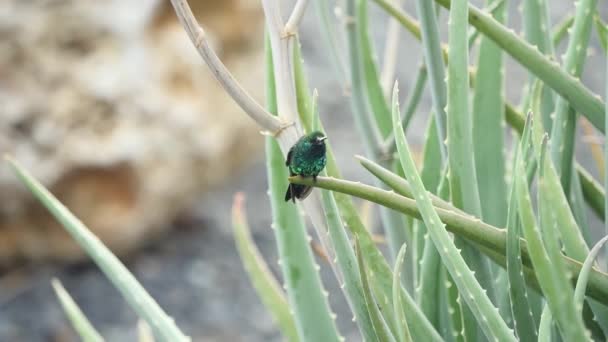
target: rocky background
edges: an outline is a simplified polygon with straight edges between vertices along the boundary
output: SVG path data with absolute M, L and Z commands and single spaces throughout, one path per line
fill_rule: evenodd
M 175 19 L 169 3 L 156 0 L 87 2 L 77 1 L 15 1 L 3 2 L 4 12 L 0 14 L 0 118 L 0 151 L 12 155 L 29 169 L 46 185 L 112 249 L 122 255 L 163 234 L 169 228 L 165 225 L 209 187 L 225 182 L 238 169 L 246 167 L 261 144 L 254 123 L 246 119 L 214 80 Z M 0 264 L 7 266 L 18 261 L 77 261 L 84 257 L 82 251 L 32 198 L 5 167 L 0 172 Z M 202 22 L 206 22 L 215 48 L 230 69 L 260 100 L 263 94 L 258 84 L 263 74 L 261 68 L 250 68 L 251 64 L 262 64 L 263 49 L 259 34 L 262 18 L 254 0 L 199 1 L 194 8 Z M 235 20 L 242 25 L 230 25 Z
M 256 296 L 241 265 L 232 238 L 229 214 L 233 193 L 244 190 L 249 221 L 255 239 L 275 274 L 279 274 L 270 220 L 263 156 L 259 148 L 263 141 L 253 123 L 228 99 L 211 77 L 175 20 L 168 0 L 87 2 L 8 0 L 0 4 L 0 151 L 13 154 L 50 188 L 109 245 L 123 256 L 124 261 L 161 305 L 195 341 L 280 341 L 274 324 Z M 77 341 L 50 287 L 50 277 L 58 277 L 107 341 L 133 341 L 137 332 L 137 317 L 96 267 L 87 262 L 78 248 L 16 182 L 5 166 L 0 171 L 0 341 Z M 191 2 L 198 17 L 210 34 L 222 60 L 251 93 L 263 98 L 262 21 L 259 0 L 200 0 Z M 305 16 L 300 36 L 310 83 L 319 90 L 321 114 L 346 179 L 371 180 L 351 157 L 363 150 L 354 128 L 342 84 L 337 81 L 317 28 L 312 5 Z M 401 94 L 407 95 L 421 55 L 419 44 L 402 31 L 398 63 Z M 337 312 L 339 328 L 349 341 L 360 339 L 330 271 L 322 270 L 333 309 Z M 603 93 L 605 63 L 595 37 L 583 81 L 597 93 Z M 508 58 L 507 98 L 518 101 L 527 74 Z M 381 60 L 387 19 L 372 3 L 372 23 Z M 572 10 L 571 2 L 550 2 L 554 24 Z M 409 133 L 414 143 L 421 143 L 425 116 L 419 115 Z M 509 26 L 520 29 L 520 13 L 512 2 Z M 590 162 L 588 145 L 577 145 L 583 160 Z M 426 93 L 419 114 L 428 113 L 431 99 Z M 407 11 L 415 13 L 412 2 L 406 2 Z M 604 16 L 608 5 L 599 3 Z

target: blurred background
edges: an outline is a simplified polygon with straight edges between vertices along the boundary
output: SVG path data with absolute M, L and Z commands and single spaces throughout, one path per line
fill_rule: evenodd
M 276 328 L 253 290 L 236 251 L 230 225 L 230 209 L 234 192 L 245 191 L 248 216 L 255 240 L 276 276 L 280 277 L 270 219 L 263 151 L 263 139 L 255 125 L 218 86 L 178 23 L 168 0 L 116 0 L 94 1 L 52 0 L 5 0 L 0 3 L 0 152 L 12 154 L 56 195 L 116 253 L 183 330 L 197 341 L 262 341 L 281 340 Z M 119 294 L 55 221 L 29 195 L 5 165 L 0 164 L 0 341 L 77 341 L 51 288 L 50 278 L 58 277 L 107 341 L 133 341 L 137 333 L 137 318 Z M 240 83 L 259 101 L 263 101 L 264 78 L 263 49 L 263 16 L 259 0 L 190 0 L 194 12 L 210 36 L 215 50 Z M 310 5 L 299 32 L 310 85 L 319 90 L 321 115 L 345 178 L 370 182 L 370 178 L 351 156 L 364 153 L 352 122 L 346 87 L 336 77 L 319 33 L 314 9 Z M 400 32 L 397 73 L 402 95 L 406 97 L 421 59 L 421 47 L 407 32 Z M 321 270 L 341 331 L 349 341 L 360 339 L 331 271 Z M 583 81 L 595 93 L 604 94 L 605 63 L 594 31 Z M 506 98 L 518 104 L 527 74 L 507 57 Z M 371 22 L 381 68 L 388 17 L 372 3 Z M 427 90 L 408 136 L 416 146 L 422 141 L 431 100 Z M 581 130 L 577 155 L 597 174 L 588 145 L 598 140 Z M 571 1 L 550 2 L 552 23 L 558 23 L 574 10 Z M 510 1 L 509 26 L 520 32 L 519 1 Z M 413 4 L 407 0 L 404 6 L 410 14 L 416 14 Z M 608 13 L 608 4 L 599 2 L 601 15 Z M 284 1 L 286 15 L 294 1 Z M 359 204 L 373 213 L 375 208 Z

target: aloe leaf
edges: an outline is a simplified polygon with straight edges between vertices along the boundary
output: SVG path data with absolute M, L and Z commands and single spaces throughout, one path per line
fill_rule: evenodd
M 557 220 L 557 227 L 561 236 L 565 251 L 567 255 L 580 262 L 584 261 L 589 250 L 568 204 L 567 199 L 559 182 L 559 178 L 555 169 L 551 163 L 545 166 L 545 179 L 543 191 L 546 191 L 546 195 L 547 205 L 553 210 Z
M 357 239 L 355 239 L 355 250 L 357 258 L 363 291 L 367 306 L 367 310 L 369 314 L 375 331 L 379 341 L 384 341 L 388 342 L 395 341 L 383 318 L 376 301 L 371 291 L 368 277 L 365 264 L 359 243 Z
M 391 171 L 372 161 L 361 156 L 356 156 L 356 158 L 360 163 L 364 167 L 375 176 L 397 193 L 408 198 L 413 198 L 412 189 L 409 182 Z M 439 208 L 456 212 L 462 215 L 468 215 L 440 197 L 429 193 L 429 195 L 432 201 L 433 205 Z M 437 184 L 432 181 L 431 186 L 435 184 L 438 188 L 441 184 Z M 421 180 L 422 178 L 422 171 L 421 173 Z M 424 179 L 423 180 L 423 184 L 425 184 Z
M 471 214 L 479 216 L 481 211 L 474 161 L 471 151 L 474 151 L 471 135 L 472 124 L 469 109 L 469 100 L 468 49 L 466 37 L 467 24 L 466 20 L 468 12 L 467 1 L 457 0 L 450 12 L 449 25 L 449 54 L 448 77 L 447 81 L 448 87 L 447 97 L 449 115 L 447 124 L 450 173 L 450 191 L 453 205 Z
M 346 226 L 359 241 L 362 249 L 362 253 L 371 272 L 374 276 L 370 279 L 372 291 L 377 298 L 382 298 L 378 303 L 385 314 L 390 310 L 392 317 L 392 311 L 389 304 L 392 300 L 392 272 L 385 258 L 377 247 L 370 233 L 363 224 L 358 214 L 358 210 L 353 203 L 351 197 L 336 191 L 335 197 L 340 213 L 344 220 Z M 408 293 L 404 291 L 402 296 L 405 313 L 408 318 L 409 325 L 411 333 L 414 339 L 428 339 L 432 341 L 441 341 L 442 339 L 417 306 L 414 301 Z M 326 169 L 328 174 L 334 177 L 341 177 L 332 151 L 328 142 L 327 153 L 327 164 Z M 391 318 L 384 316 L 390 321 Z
M 282 152 L 276 140 L 267 136 L 265 145 L 268 181 L 273 220 L 273 226 L 278 248 L 279 260 L 284 279 L 289 305 L 292 310 L 299 339 L 303 341 L 311 340 L 316 341 L 340 341 L 340 336 L 335 324 L 335 315 L 331 313 L 327 298 L 327 293 L 324 289 L 318 272 L 319 268 L 314 259 L 309 245 L 310 237 L 307 232 L 303 219 L 295 205 L 284 201 L 284 192 L 288 185 L 287 179 L 288 175 Z M 266 84 L 267 108 L 270 113 L 277 113 L 276 88 L 272 66 L 271 52 L 267 44 L 267 71 Z M 313 119 L 304 117 L 302 123 L 311 124 Z
M 445 292 L 445 288 L 437 280 L 437 274 L 440 274 L 443 267 L 438 254 L 433 244 L 428 241 L 427 229 L 422 221 L 416 221 L 417 227 L 414 242 L 417 253 L 418 281 L 416 289 L 417 300 L 422 310 L 436 328 L 440 328 L 439 312 L 443 310 L 442 302 L 437 300 L 441 292 Z M 423 163 L 421 173 L 421 178 L 426 188 L 437 191 L 442 177 L 441 171 L 442 160 L 437 133 L 434 123 L 434 117 L 430 116 L 423 153 Z M 411 194 L 411 189 L 405 179 L 368 160 L 358 158 L 361 164 L 385 184 L 398 193 L 405 192 Z M 448 186 L 443 183 L 446 190 Z M 382 178 L 383 174 L 388 178 Z
M 524 34 L 526 39 L 529 43 L 537 48 L 543 55 L 554 57 L 554 49 L 549 29 L 551 25 L 548 13 L 548 5 L 546 0 L 523 0 Z M 539 114 L 542 118 L 542 124 L 550 131 L 552 123 L 551 113 L 554 111 L 554 92 L 549 88 L 544 86 L 540 100 Z M 529 73 L 529 84 L 535 84 L 536 78 L 533 73 Z M 523 96 L 529 100 L 529 94 L 532 92 L 528 92 Z M 527 105 L 523 109 L 528 110 Z
M 412 240 L 414 248 L 412 264 L 413 271 L 412 271 L 415 281 L 414 288 L 417 300 L 422 311 L 432 325 L 437 328 L 439 327 L 437 315 L 437 309 L 440 304 L 436 299 L 438 294 L 438 289 L 436 277 L 440 265 L 436 251 L 431 251 L 434 247 L 425 243 L 426 237 L 426 229 L 421 221 L 416 221 L 414 227 Z M 438 146 L 437 133 L 433 124 L 434 120 L 431 116 L 425 147 L 424 156 L 425 161 L 422 175 L 431 188 L 436 188 L 442 173 L 439 172 L 441 162 L 441 158 Z M 369 160 L 360 156 L 356 156 L 362 164 L 373 173 L 376 170 L 381 173 L 386 174 L 393 180 L 402 181 L 406 181 L 400 176 Z M 397 192 L 404 190 L 395 188 L 391 182 L 384 180 L 381 176 L 377 178 Z M 409 185 L 405 184 L 406 190 L 409 194 Z M 432 165 L 438 165 L 435 170 Z
M 449 56 L 450 62 L 448 66 L 448 109 L 449 113 L 448 122 L 448 141 L 450 172 L 450 190 L 452 201 L 455 207 L 460 208 L 473 215 L 477 215 L 481 213 L 474 161 L 471 151 L 473 151 L 473 143 L 471 137 L 471 123 L 468 100 L 468 90 L 469 78 L 467 70 L 468 64 L 468 51 L 466 37 L 466 25 L 467 9 L 466 2 L 460 0 L 450 13 L 449 37 L 450 35 Z
M 406 252 L 406 245 L 404 244 L 401 248 L 397 256 L 393 273 L 393 304 L 394 314 L 397 319 L 398 327 L 398 333 L 399 341 L 404 342 L 411 342 L 412 340 L 409 330 L 405 314 L 403 310 L 401 295 L 401 270 L 402 270 Z
M 236 244 L 241 260 L 258 295 L 277 323 L 282 332 L 288 341 L 299 341 L 295 323 L 284 294 L 258 249 L 253 241 L 243 208 L 244 196 L 240 193 L 235 196 L 232 211 L 232 222 Z
M 576 307 L 582 309 L 583 305 L 588 281 L 590 272 L 597 257 L 601 249 L 608 240 L 608 236 L 605 236 L 592 248 L 584 262 L 576 284 L 574 295 L 574 299 Z
M 552 321 L 553 319 L 551 311 L 548 305 L 546 303 L 541 314 L 541 319 L 539 327 L 538 338 L 538 342 L 551 342 L 552 338 L 551 333 L 552 335 Z
M 470 270 L 451 239 L 435 210 L 419 176 L 409 150 L 405 136 L 400 126 L 399 111 L 397 101 L 397 89 L 396 86 L 393 95 L 393 123 L 394 133 L 401 162 L 404 172 L 411 183 L 414 194 L 430 236 L 438 251 L 444 264 L 452 276 L 460 292 L 488 338 L 497 338 L 504 341 L 515 340 L 513 333 L 507 326 Z
M 481 32 L 492 40 L 516 60 L 568 101 L 575 110 L 586 116 L 597 129 L 604 133 L 604 102 L 587 88 L 577 79 L 523 40 L 514 32 L 499 23 L 490 16 L 473 5 L 469 5 L 469 22 Z M 445 8 L 450 8 L 451 0 L 434 0 Z
M 375 50 L 369 35 L 367 0 L 357 0 L 357 8 L 356 13 L 357 27 L 360 44 L 360 50 L 363 73 L 365 80 L 365 89 L 369 103 L 375 118 L 375 122 L 384 140 L 392 130 L 391 123 L 390 112 L 386 102 L 376 65 L 375 57 Z
M 462 306 L 457 300 L 458 291 L 453 288 L 442 286 L 443 282 L 437 282 L 437 274 L 441 273 L 443 267 L 435 247 L 432 243 L 428 243 L 428 235 L 423 223 L 419 222 L 419 229 L 417 233 L 422 241 L 417 243 L 423 247 L 423 253 L 419 258 L 420 270 L 419 281 L 416 291 L 419 305 L 424 314 L 435 327 L 441 328 L 441 311 L 449 311 L 452 322 L 444 322 L 449 323 L 448 334 L 443 336 L 449 341 L 454 337 L 464 338 L 464 333 L 462 327 Z M 375 163 L 362 157 L 358 156 L 360 163 L 379 179 L 398 193 L 411 197 L 411 187 L 404 179 Z M 434 154 L 436 158 L 431 158 L 429 163 L 425 162 L 421 177 L 429 175 L 429 171 L 434 163 L 440 163 L 439 151 L 427 153 L 428 143 L 436 141 L 433 136 L 436 131 L 430 126 L 429 134 L 427 136 L 427 144 L 425 148 L 425 157 Z M 430 194 L 434 205 L 457 210 L 439 197 Z M 449 198 L 447 182 L 441 181 L 438 192 L 442 195 Z M 447 297 L 442 293 L 450 290 L 449 301 L 438 301 L 437 298 Z M 433 178 L 427 180 L 432 184 L 437 184 Z M 437 177 L 442 176 L 437 173 Z
M 57 296 L 66 315 L 81 339 L 86 342 L 100 342 L 104 341 L 103 337 L 99 334 L 78 306 L 77 304 L 69 294 L 58 279 L 53 278 L 51 281 L 52 286 Z
M 525 281 L 520 251 L 520 236 L 521 224 L 519 220 L 517 206 L 517 200 L 515 192 L 515 184 L 511 185 L 507 222 L 507 256 L 506 260 L 507 266 L 509 291 L 512 315 L 514 320 L 514 327 L 520 340 L 534 340 L 536 337 L 536 331 L 534 319 L 528 300 L 528 294 Z M 523 155 L 527 154 L 527 147 L 530 143 L 530 133 L 532 122 L 532 116 L 529 114 L 519 145 L 521 146 L 515 149 L 515 156 L 514 160 L 518 161 L 520 149 Z
M 598 181 L 594 179 L 592 175 L 578 163 L 575 163 L 575 169 L 579 176 L 581 184 L 581 188 L 585 200 L 596 215 L 603 220 L 604 218 L 604 213 L 605 193 Z M 520 133 L 523 131 L 525 118 L 514 108 L 508 104 L 505 106 L 506 110 L 506 120 L 515 130 Z M 536 109 L 534 112 L 539 113 Z M 542 82 L 537 84 L 542 85 Z
M 385 314 L 390 308 L 385 305 L 392 301 L 392 272 L 385 258 L 377 248 L 369 232 L 363 225 L 358 215 L 357 209 L 352 202 L 350 197 L 341 193 L 335 193 L 336 200 L 339 209 L 347 226 L 352 233 L 359 241 L 363 255 L 370 270 L 375 275 L 370 279 L 372 290 L 376 298 L 380 298 L 378 303 Z M 432 341 L 443 341 L 440 336 L 417 306 L 415 302 L 407 292 L 403 291 L 402 296 L 405 314 L 408 319 L 409 328 L 413 339 L 416 340 L 420 339 Z M 330 155 L 328 149 L 328 161 L 327 170 L 328 174 L 339 175 L 333 155 Z M 321 179 L 323 177 L 318 177 L 317 180 Z M 293 178 L 289 180 L 295 182 Z
M 608 143 L 605 139 L 604 144 L 604 180 L 603 178 L 604 184 L 604 191 L 608 191 Z M 608 52 L 606 58 L 606 85 L 605 89 L 607 102 L 605 107 L 606 127 L 608 132 Z M 608 237 L 608 220 L 605 219 L 608 217 L 608 201 L 604 199 L 603 207 L 604 221 L 604 225 L 605 233 Z M 608 252 L 606 252 L 605 256 L 605 260 L 608 264 Z M 608 39 L 605 39 L 606 44 L 608 45 Z
M 566 254 L 578 261 L 582 262 L 587 254 L 589 250 L 578 226 L 567 199 L 566 195 L 563 190 L 556 170 L 551 162 L 546 165 L 542 165 L 544 172 L 544 189 L 548 206 L 554 209 L 557 220 L 556 223 L 563 241 Z M 533 144 L 536 148 L 536 154 L 543 154 L 542 148 L 540 147 L 546 133 L 539 113 L 542 88 L 542 83 L 536 81 L 533 87 L 533 106 L 536 119 L 536 124 L 533 129 Z
M 446 268 L 444 266 L 445 289 L 447 293 L 446 299 L 446 303 L 449 319 L 445 324 L 452 340 L 456 342 L 469 340 L 469 336 L 466 330 L 465 325 L 464 303 L 458 289 Z
M 521 156 L 515 170 L 515 182 L 519 214 L 528 248 L 537 278 L 550 307 L 565 339 L 571 341 L 584 341 L 588 340 L 581 317 L 576 315 L 573 299 L 571 294 L 572 290 L 564 271 L 561 272 L 559 265 L 562 265 L 561 256 L 557 256 L 559 260 L 554 259 L 559 250 L 555 250 L 553 243 L 549 244 L 545 250 L 545 244 L 557 237 L 551 237 L 549 230 L 542 235 L 547 238 L 543 241 L 536 222 L 528 189 L 528 183 Z M 552 228 L 552 221 L 548 219 L 548 207 L 543 204 L 540 210 L 540 214 L 543 219 L 544 229 Z M 540 165 L 545 165 L 549 160 L 544 160 Z M 543 183 L 542 176 L 539 181 Z
M 175 324 L 174 320 L 168 316 L 145 290 L 128 270 L 112 252 L 79 220 L 45 188 L 14 160 L 6 157 L 7 161 L 20 180 L 29 190 L 51 213 L 74 239 L 87 253 L 116 287 L 134 310 L 149 323 L 158 338 L 171 341 L 187 341 L 190 339 L 184 335 Z
M 356 321 L 363 337 L 367 341 L 376 341 L 378 338 L 375 331 L 368 311 L 359 271 L 357 267 L 357 260 L 354 252 L 344 228 L 343 222 L 340 217 L 338 208 L 332 192 L 323 189 L 322 194 L 322 200 L 330 236 L 330 239 L 336 252 L 336 261 L 344 278 L 342 286 Z
M 604 191 L 608 191 L 608 143 L 605 139 L 604 144 L 604 179 Z M 607 102 L 605 107 L 606 127 L 608 130 L 608 52 L 606 58 L 606 85 L 605 89 Z M 603 208 L 604 220 L 604 224 L 605 234 L 608 235 L 608 220 L 605 219 L 608 217 L 608 201 L 604 199 Z M 605 256 L 605 260 L 608 264 L 608 252 L 606 252 Z M 604 37 L 605 42 L 608 46 L 608 38 Z
M 438 294 L 446 299 L 442 302 L 443 306 L 439 306 L 438 310 L 447 312 L 449 319 L 444 321 L 445 326 L 443 329 L 449 332 L 450 341 L 467 341 L 469 336 L 465 328 L 465 323 L 464 304 L 458 289 L 454 284 L 453 278 L 447 271 L 446 267 L 440 263 L 439 270 L 443 275 L 444 281 L 442 282 L 443 286 L 439 286 L 438 291 L 443 292 Z M 442 198 L 449 198 L 449 187 L 447 177 L 448 171 L 446 167 L 439 186 L 438 193 Z M 436 262 L 440 262 L 440 257 L 433 243 L 429 243 L 424 246 L 428 246 L 431 254 L 436 254 L 432 257 L 437 259 Z M 426 284 L 420 284 L 424 286 L 430 282 L 428 278 Z M 425 248 L 425 253 L 428 251 Z
M 447 91 L 445 81 L 446 76 L 437 21 L 434 2 L 425 0 L 416 0 L 416 7 L 421 23 L 422 42 L 424 51 L 425 64 L 428 70 L 431 93 L 433 101 L 433 109 L 440 151 L 442 156 L 442 160 L 447 160 L 447 151 L 444 143 L 447 137 L 447 116 L 446 112 L 447 98 Z
M 468 1 L 458 0 L 452 3 L 449 20 L 449 44 L 448 53 L 449 57 L 447 85 L 447 101 L 448 105 L 447 130 L 447 140 L 449 168 L 450 175 L 449 179 L 451 200 L 454 206 L 478 217 L 482 214 L 481 210 L 474 156 L 470 151 L 475 151 L 471 134 L 472 128 L 472 122 L 469 107 L 469 90 L 467 24 Z M 457 238 L 454 243 L 463 250 L 463 257 L 474 271 L 480 283 L 488 292 L 489 299 L 494 297 L 491 271 L 486 259 L 474 248 L 465 241 Z M 476 340 L 477 328 L 468 310 L 464 309 L 465 330 L 467 338 Z
M 267 138 L 266 144 L 267 166 L 273 216 L 273 225 L 279 251 L 280 261 L 290 306 L 294 312 L 294 318 L 300 340 L 329 341 L 339 341 L 340 339 L 335 323 L 334 316 L 330 311 L 326 296 L 327 292 L 323 288 L 318 271 L 318 266 L 315 262 L 308 243 L 310 238 L 306 231 L 303 221 L 296 206 L 283 200 L 284 192 L 287 187 L 286 180 L 288 176 L 282 153 L 277 143 L 271 138 Z
M 552 32 L 552 42 L 554 47 L 556 47 L 561 43 L 572 26 L 574 22 L 574 15 L 573 17 L 572 15 L 567 17 L 561 22 L 556 25 Z
M 524 0 L 522 9 L 523 17 L 524 35 L 527 41 L 532 45 L 537 47 L 542 54 L 549 55 L 554 55 L 553 49 L 554 50 L 549 29 L 551 26 L 550 19 L 548 13 L 548 6 L 546 0 L 535 1 L 531 0 Z
M 444 338 L 446 342 L 454 342 L 454 337 L 457 333 L 452 329 L 451 314 L 452 312 L 449 305 L 447 295 L 448 297 L 448 286 L 445 284 L 453 285 L 448 281 L 446 280 L 446 276 L 447 272 L 442 266 L 436 276 L 438 285 L 441 289 L 441 290 L 437 292 L 437 296 L 436 300 L 438 303 L 438 307 L 441 308 L 438 312 L 439 320 L 439 330 Z
M 385 0 L 374 0 L 375 3 L 382 8 L 394 18 L 405 28 L 420 41 L 422 40 L 422 34 L 419 26 L 415 19 L 389 1 Z
M 608 24 L 604 23 L 601 19 L 598 13 L 597 15 L 597 12 L 594 16 L 594 21 L 601 45 L 605 53 L 608 51 Z
M 550 208 L 555 218 L 555 225 L 559 232 L 565 253 L 576 261 L 583 262 L 589 253 L 589 249 L 578 225 L 574 215 L 569 206 L 565 195 L 561 186 L 559 178 L 555 169 L 552 163 L 548 162 L 544 167 L 544 182 L 541 183 L 540 189 L 545 195 L 546 205 Z M 600 307 L 594 303 L 590 303 L 591 307 L 598 318 L 598 322 L 605 327 L 608 317 L 605 308 Z M 600 331 L 597 326 L 592 326 L 594 335 L 601 335 Z M 585 312 L 586 316 L 592 317 L 588 307 Z M 578 205 L 578 202 L 573 202 L 573 206 Z M 577 182 L 578 178 L 573 180 Z
M 507 196 L 506 191 L 504 156 L 499 151 L 503 151 L 503 129 L 502 125 L 504 114 L 504 72 L 502 52 L 488 37 L 483 37 L 480 44 L 478 60 L 478 67 L 474 92 L 472 118 L 472 130 L 476 172 L 481 208 L 481 216 L 485 222 L 498 226 L 503 226 L 506 220 Z M 501 4 L 494 14 L 495 19 L 499 22 L 505 22 L 505 6 Z M 493 0 L 492 4 L 499 2 L 498 0 Z M 487 115 L 494 112 L 499 115 Z
M 357 27 L 358 23 L 353 19 L 347 22 L 347 36 L 351 90 L 351 107 L 355 121 L 356 126 L 362 137 L 364 144 L 366 155 L 374 157 L 377 153 L 377 146 L 380 146 L 380 133 L 377 126 L 370 116 L 369 106 L 366 95 L 364 77 L 362 72 L 363 64 L 358 28 Z M 354 19 L 357 16 L 356 5 L 356 1 L 363 1 L 361 0 L 346 0 L 346 15 Z
M 551 155 L 557 171 L 560 175 L 563 188 L 568 192 L 571 188 L 571 174 L 574 155 L 574 151 L 576 124 L 577 114 L 573 99 L 565 97 L 563 93 L 556 101 L 554 124 L 551 133 Z M 576 4 L 576 11 L 573 28 L 565 55 L 563 65 L 564 72 L 569 73 L 578 78 L 581 75 L 587 54 L 587 50 L 591 29 L 593 23 L 589 18 L 589 14 L 594 12 L 598 0 L 582 0 Z M 602 120 L 602 130 L 604 125 Z
M 511 267 L 507 264 L 507 269 L 512 277 L 517 277 L 511 280 L 510 287 L 510 291 L 518 291 L 512 294 L 512 302 L 519 302 L 518 298 L 528 297 L 524 285 L 526 284 L 518 282 L 517 278 L 521 278 L 521 268 L 512 268 L 517 267 L 516 256 L 517 256 L 521 265 L 521 257 L 518 252 L 520 244 L 519 239 L 513 241 L 514 237 L 510 234 L 515 231 L 511 230 L 513 222 L 519 222 L 512 216 L 517 214 L 517 207 L 513 203 L 514 198 L 512 193 L 509 209 L 509 220 L 507 234 L 507 256 L 511 262 Z M 362 157 L 357 157 L 362 165 L 375 176 L 377 177 L 390 187 L 397 193 L 412 198 L 413 196 L 408 182 L 377 164 Z M 525 321 L 521 324 L 528 324 L 534 321 L 529 319 L 528 314 L 530 306 L 522 303 L 513 308 L 514 316 L 519 317 Z M 433 280 L 428 281 L 424 281 L 424 275 L 428 273 L 430 278 L 434 279 L 436 272 L 423 268 L 420 287 L 427 289 L 433 287 Z M 458 210 L 448 203 L 441 200 L 440 198 L 430 195 L 434 206 L 443 209 L 455 211 Z M 434 314 L 426 309 L 428 307 L 423 300 L 426 293 L 422 292 L 419 298 L 422 309 L 433 323 Z M 527 124 L 522 139 L 523 146 L 528 146 L 530 143 L 523 143 L 523 141 L 529 141 L 530 129 L 531 124 Z M 556 176 L 553 181 L 557 189 L 562 189 Z M 592 302 L 592 306 L 597 315 L 598 309 Z M 426 263 L 426 250 L 425 255 L 422 259 L 421 263 Z M 551 194 L 551 199 L 558 198 L 559 196 Z M 532 116 L 528 115 L 528 120 L 532 121 Z M 524 151 L 525 155 L 527 152 L 527 147 Z M 434 297 L 428 299 L 432 301 Z M 528 334 L 523 334 L 523 336 L 528 336 Z M 516 309 L 519 313 L 515 313 Z

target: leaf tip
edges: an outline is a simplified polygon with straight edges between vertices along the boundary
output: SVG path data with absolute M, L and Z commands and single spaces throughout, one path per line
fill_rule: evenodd
M 243 223 L 244 221 L 243 207 L 245 199 L 245 197 L 244 193 L 239 191 L 240 192 L 235 193 L 233 201 L 232 211 L 234 220 L 239 223 Z

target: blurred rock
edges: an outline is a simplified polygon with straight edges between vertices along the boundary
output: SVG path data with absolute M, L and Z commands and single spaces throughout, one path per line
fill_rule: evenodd
M 261 142 L 255 124 L 242 113 L 213 79 L 177 21 L 169 1 L 144 0 L 77 1 L 10 0 L 0 3 L 0 152 L 12 154 L 45 185 L 116 253 L 123 254 L 162 234 L 172 219 L 206 189 L 228 179 L 232 173 L 244 168 Z M 0 167 L 0 267 L 22 260 L 51 260 L 75 261 L 83 257 L 82 251 L 63 230 L 16 180 L 6 167 Z M 208 33 L 221 58 L 239 81 L 259 99 L 262 95 L 263 69 L 250 66 L 264 64 L 261 40 L 262 16 L 256 0 L 201 0 L 193 3 L 193 9 Z

